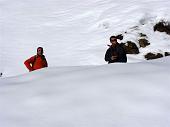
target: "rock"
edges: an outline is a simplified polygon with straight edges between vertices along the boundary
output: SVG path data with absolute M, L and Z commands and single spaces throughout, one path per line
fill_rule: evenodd
M 162 21 L 158 23 L 154 26 L 154 31 L 165 32 L 170 35 L 170 23 L 163 21 Z
M 147 39 L 143 38 L 142 38 L 138 40 L 139 44 L 140 47 L 144 48 L 149 45 L 150 45 L 150 44 Z
M 156 59 L 161 58 L 164 56 L 160 53 L 155 53 L 157 54 L 153 53 L 149 52 L 151 53 L 147 53 L 144 57 L 148 60 Z
M 125 42 L 127 43 L 121 43 L 123 46 L 127 54 L 138 54 L 139 52 L 139 50 L 136 44 L 130 41 Z
M 142 33 L 139 33 L 139 36 L 142 37 L 147 37 L 147 35 Z
M 165 56 L 170 56 L 170 52 L 165 52 Z
M 116 36 L 117 39 L 122 40 L 123 40 L 123 36 L 124 35 L 120 34 Z

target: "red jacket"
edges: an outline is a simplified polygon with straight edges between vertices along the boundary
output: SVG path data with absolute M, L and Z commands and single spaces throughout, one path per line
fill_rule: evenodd
M 46 67 L 48 67 L 48 64 L 44 55 L 40 56 L 36 55 L 34 56 L 33 56 L 25 61 L 24 63 L 26 67 L 27 67 L 29 71 L 32 71 Z

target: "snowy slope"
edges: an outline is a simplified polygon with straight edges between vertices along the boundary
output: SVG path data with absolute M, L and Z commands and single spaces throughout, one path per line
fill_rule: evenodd
M 123 0 L 116 1 L 114 0 L 87 0 L 85 1 L 75 0 L 13 0 L 0 0 L 0 6 L 1 10 L 0 17 L 0 56 L 0 71 L 2 71 L 5 76 L 11 76 L 25 73 L 27 71 L 23 64 L 26 59 L 35 54 L 37 46 L 43 46 L 45 50 L 45 54 L 48 60 L 50 66 L 68 66 L 91 65 L 101 65 L 106 63 L 103 59 L 105 52 L 108 47 L 106 46 L 109 42 L 109 36 L 117 34 L 127 32 L 123 41 L 129 40 L 136 41 L 137 35 L 140 32 L 146 33 L 151 44 L 147 49 L 140 49 L 141 54 L 134 56 L 128 56 L 128 62 L 142 61 L 143 59 L 142 55 L 149 51 L 148 50 L 161 52 L 165 51 L 169 51 L 170 47 L 169 43 L 170 37 L 163 33 L 153 32 L 153 25 L 162 19 L 166 20 L 170 20 L 170 4 L 169 0 L 129 0 L 131 1 Z M 138 30 L 134 30 L 135 26 L 138 26 Z
M 160 20 L 170 21 L 170 2 L 167 0 L 121 0 L 117 1 L 113 0 L 88 0 L 84 1 L 76 0 L 0 0 L 0 72 L 3 72 L 3 77 L 0 78 L 0 127 L 170 127 L 170 69 L 170 57 L 151 61 L 145 61 L 143 55 L 149 51 L 161 52 L 170 51 L 170 37 L 164 33 L 153 32 L 153 25 Z M 106 64 L 103 58 L 109 42 L 109 36 L 126 32 L 123 42 L 130 40 L 136 42 L 139 33 L 147 34 L 149 42 L 152 44 L 145 49 L 140 48 L 140 55 L 128 55 L 128 64 L 123 64 L 119 63 L 113 64 Z M 26 59 L 35 54 L 37 46 L 43 46 L 50 67 L 29 73 L 27 71 L 23 64 Z
M 153 62 L 146 62 L 136 63 L 104 65 L 96 66 L 82 66 L 53 68 L 53 67 L 14 77 L 0 79 L 0 127 L 75 127 L 148 127 L 170 127 L 170 74 L 170 67 L 169 69 L 170 61 L 170 57 L 165 57 L 167 58 L 151 61 Z

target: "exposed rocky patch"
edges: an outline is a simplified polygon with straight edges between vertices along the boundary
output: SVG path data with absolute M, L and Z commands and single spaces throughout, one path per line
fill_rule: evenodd
M 141 37 L 143 37 L 147 38 L 147 35 L 142 33 L 139 33 L 140 38 Z
M 124 35 L 120 34 L 116 36 L 117 39 L 122 40 L 123 40 L 123 36 Z
M 170 56 L 170 52 L 165 52 L 165 56 Z
M 150 44 L 147 39 L 143 38 L 142 38 L 138 40 L 139 44 L 140 47 L 144 48 L 149 45 L 150 45 Z
M 147 53 L 144 57 L 147 59 L 145 60 L 149 60 L 161 58 L 164 56 L 160 53 L 152 53 L 151 52 Z
M 149 45 L 151 44 L 149 43 L 147 35 L 142 33 L 139 33 L 140 39 L 138 41 L 140 47 L 144 48 Z
M 150 42 L 149 42 L 147 34 L 143 33 L 139 33 L 139 36 L 136 38 L 137 42 L 128 41 L 120 44 L 124 47 L 124 50 L 125 48 L 127 54 L 139 54 L 139 49 L 141 48 L 145 48 L 150 45 Z M 164 32 L 168 34 L 169 36 L 170 34 L 170 22 L 161 21 L 159 22 L 158 23 L 154 25 L 153 30 L 155 31 Z M 157 52 L 159 53 L 153 53 L 149 51 L 148 52 L 145 56 L 144 54 L 144 56 L 146 60 L 149 60 L 161 58 L 165 56 L 170 56 L 170 52 L 164 52 L 164 54 Z M 124 36 L 122 36 L 130 33 L 126 31 L 126 32 L 123 33 L 125 34 L 120 34 L 116 36 L 118 40 L 123 40 Z M 130 31 L 135 31 L 139 32 L 140 30 L 138 26 L 136 26 L 131 28 L 130 27 Z
M 169 35 L 170 35 L 170 23 L 169 22 L 161 21 L 157 23 L 154 27 L 154 31 L 165 32 Z
M 127 54 L 138 54 L 139 52 L 139 50 L 137 46 L 134 42 L 128 41 L 125 43 L 121 43 L 123 46 Z

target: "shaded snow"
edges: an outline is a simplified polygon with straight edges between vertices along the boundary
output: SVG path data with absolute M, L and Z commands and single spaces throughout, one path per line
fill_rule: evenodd
M 151 61 L 153 62 L 147 62 L 123 64 L 119 63 L 99 66 L 82 66 L 68 67 L 48 68 L 19 76 L 7 78 L 1 78 L 0 83 L 0 126 L 7 127 L 48 127 L 46 126 L 54 127 L 58 126 L 67 127 L 78 127 L 82 126 L 87 127 L 145 127 L 170 127 L 170 92 L 170 72 L 169 65 L 170 57 L 165 57 L 167 58 Z

